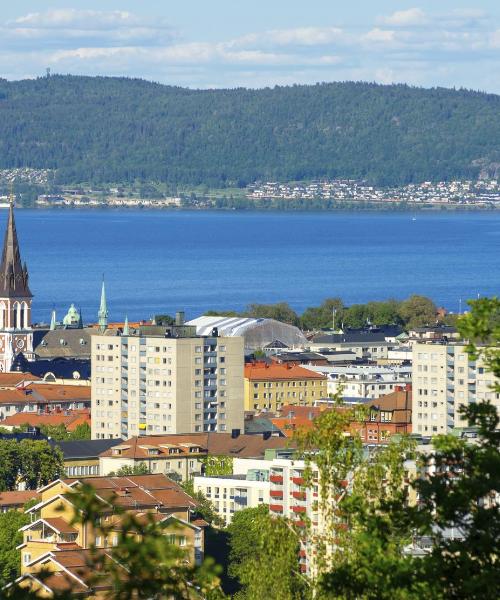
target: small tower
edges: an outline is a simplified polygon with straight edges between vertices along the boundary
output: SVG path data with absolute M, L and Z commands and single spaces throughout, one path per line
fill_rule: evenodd
M 128 317 L 126 314 L 124 324 L 122 336 L 129 336 L 129 328 Z
M 99 332 L 103 333 L 106 331 L 108 323 L 108 313 L 106 300 L 105 287 L 104 278 L 102 284 L 100 307 L 98 313 L 98 320 Z

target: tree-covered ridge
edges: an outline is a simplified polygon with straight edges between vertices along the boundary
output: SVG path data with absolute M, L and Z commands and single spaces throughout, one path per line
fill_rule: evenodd
M 0 168 L 28 167 L 57 169 L 58 180 L 66 182 L 129 182 L 137 180 L 162 181 L 174 184 L 243 185 L 258 179 L 298 180 L 324 177 L 363 179 L 381 185 L 434 180 L 476 178 L 484 167 L 494 174 L 500 162 L 500 96 L 463 90 L 423 89 L 400 85 L 385 86 L 352 82 L 267 88 L 263 89 L 195 90 L 166 86 L 135 79 L 98 77 L 54 76 L 15 82 L 0 81 Z

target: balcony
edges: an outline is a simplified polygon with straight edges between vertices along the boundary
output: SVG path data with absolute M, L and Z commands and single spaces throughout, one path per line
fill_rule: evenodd
M 293 483 L 300 486 L 304 485 L 304 478 L 302 477 L 293 477 L 292 480 Z
M 281 475 L 272 474 L 269 479 L 271 483 L 282 484 L 283 482 L 283 476 Z
M 306 508 L 305 506 L 301 506 L 295 505 L 296 506 L 292 506 L 292 511 L 295 513 L 304 513 L 306 512 Z
M 283 491 L 281 490 L 270 490 L 270 496 L 273 498 L 283 498 Z
M 300 491 L 293 491 L 292 493 L 292 497 L 299 500 L 305 501 L 306 499 L 306 492 Z
M 297 527 L 304 528 L 306 525 L 305 521 L 301 520 L 296 520 L 292 523 Z
M 234 498 L 234 502 L 240 505 L 247 506 L 248 502 L 248 500 L 247 496 L 239 495 L 235 495 Z
M 274 512 L 278 512 L 282 513 L 283 511 L 283 505 L 279 504 L 270 504 L 269 506 L 270 510 Z

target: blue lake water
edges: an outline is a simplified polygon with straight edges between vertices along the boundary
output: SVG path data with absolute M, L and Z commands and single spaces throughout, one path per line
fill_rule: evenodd
M 27 260 L 34 295 L 33 319 L 48 321 L 53 304 L 60 318 L 71 302 L 82 308 L 85 321 L 95 321 L 98 307 L 101 277 L 105 275 L 110 315 L 114 320 L 147 318 L 156 313 L 185 309 L 188 317 L 194 317 L 209 309 L 241 309 L 251 302 L 269 303 L 284 300 L 300 311 L 330 296 L 341 296 L 347 304 L 375 299 L 403 298 L 412 293 L 424 294 L 452 310 L 458 310 L 460 298 L 464 299 L 500 293 L 500 213 L 417 213 L 415 221 L 411 214 L 361 213 L 183 212 L 133 210 L 16 210 L 16 218 L 23 259 Z M 3 232 L 7 211 L 0 212 L 0 226 Z

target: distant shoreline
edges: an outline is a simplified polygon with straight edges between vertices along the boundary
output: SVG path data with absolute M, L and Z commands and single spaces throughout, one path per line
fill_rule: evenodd
M 481 212 L 487 213 L 500 211 L 500 206 L 466 205 L 413 206 L 389 207 L 373 206 L 369 205 L 356 207 L 350 206 L 328 207 L 322 208 L 316 207 L 312 208 L 292 207 L 260 206 L 256 207 L 236 207 L 186 206 L 182 207 L 174 206 L 146 206 L 142 205 L 134 206 L 94 205 L 84 206 L 30 206 L 16 205 L 16 209 L 48 211 L 56 210 L 73 211 L 87 210 L 102 211 L 147 211 L 188 212 L 192 211 L 207 212 L 236 212 L 240 213 L 265 212 L 310 213 L 333 213 L 338 212 L 361 213 L 410 213 Z M 8 205 L 0 207 L 6 209 Z

